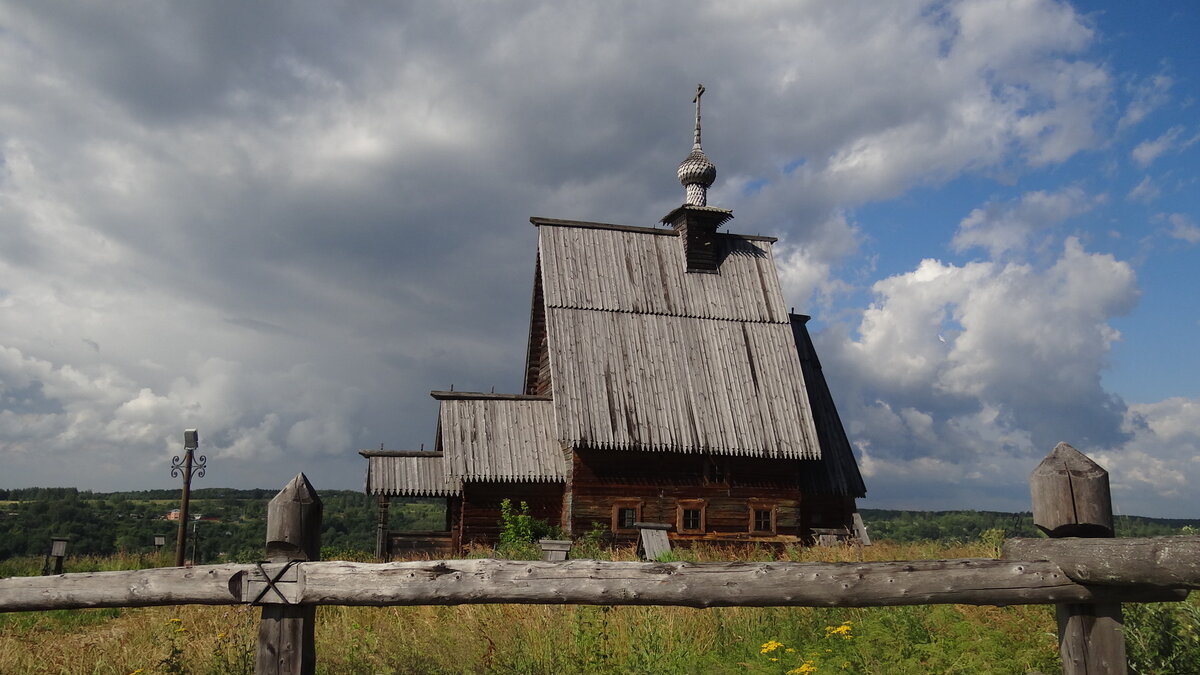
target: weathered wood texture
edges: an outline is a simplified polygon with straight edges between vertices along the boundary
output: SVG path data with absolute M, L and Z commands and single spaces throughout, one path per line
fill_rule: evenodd
M 444 454 L 445 470 L 450 477 L 467 482 L 490 481 L 503 482 L 563 482 L 566 470 L 566 463 L 556 433 L 553 402 L 547 398 L 479 393 L 445 392 L 431 392 L 439 402 L 439 447 Z
M 437 531 L 435 532 L 390 532 L 389 536 L 388 551 L 388 557 L 409 558 L 419 555 L 423 555 L 436 558 L 441 557 L 453 557 L 458 552 L 452 531 Z
M 1061 539 L 1036 539 L 1020 538 L 1006 540 L 1003 549 L 1003 558 L 1013 560 L 1047 560 L 1055 563 L 1074 581 L 1087 584 L 1128 584 L 1132 578 L 1144 585 L 1196 589 L 1200 574 L 1200 536 L 1167 536 L 1161 537 L 1114 539 L 1065 538 Z
M 642 560 L 657 560 L 660 556 L 671 553 L 671 547 L 667 532 L 672 526 L 665 523 L 657 523 L 639 522 L 634 524 L 638 531 L 637 553 Z
M 240 575 L 254 568 L 251 564 L 228 564 L 191 567 L 172 567 L 129 571 L 78 573 L 50 576 L 0 578 L 0 611 L 19 611 L 70 608 L 159 606 L 181 604 L 224 605 L 241 603 Z
M 804 494 L 799 487 L 802 462 L 748 457 L 730 457 L 685 453 L 640 453 L 635 457 L 624 451 L 580 449 L 574 453 L 571 474 L 570 526 L 573 532 L 588 532 L 593 522 L 610 523 L 615 506 L 637 502 L 639 520 L 672 523 L 678 529 L 670 535 L 674 540 L 792 542 L 811 539 L 811 528 L 852 528 L 853 498 L 833 495 L 824 496 Z M 679 500 L 705 499 L 705 533 L 695 534 L 678 532 Z M 752 509 L 775 508 L 775 533 L 753 531 Z M 635 529 L 616 530 L 616 543 L 633 543 L 638 536 Z M 714 480 L 713 463 L 720 465 L 720 478 Z
M 558 524 L 561 513 L 563 483 L 465 483 L 459 518 L 459 539 L 463 545 L 472 543 L 486 545 L 493 545 L 498 542 L 500 531 L 500 504 L 503 499 L 510 499 L 515 508 L 522 502 L 527 502 L 533 517 L 546 520 L 552 524 Z
M 649 563 L 578 560 L 559 563 L 508 561 L 483 559 L 379 564 L 336 562 L 303 565 L 305 584 L 302 593 L 305 603 L 357 605 L 507 603 L 530 604 L 669 605 L 697 607 L 730 606 L 872 606 L 947 603 L 976 604 L 1019 604 L 1093 600 L 1106 597 L 1180 599 L 1185 592 L 1089 587 L 1073 583 L 1052 563 L 1031 563 L 973 559 L 882 563 Z
M 443 453 L 430 451 L 418 452 L 396 452 L 363 450 L 358 453 L 368 460 L 366 492 L 371 495 L 391 496 L 447 497 L 461 494 L 461 481 L 448 473 Z
M 292 602 L 351 605 L 399 605 L 490 603 L 716 606 L 868 606 L 934 604 L 1045 604 L 1119 598 L 1128 601 L 1184 600 L 1187 590 L 1143 587 L 1136 576 L 1121 576 L 1119 585 L 1087 586 L 1071 581 L 1056 564 L 1046 561 L 1004 561 L 977 559 L 867 563 L 649 563 L 579 560 L 555 563 L 479 559 L 391 563 L 307 562 L 292 566 L 294 576 L 280 587 Z M 235 604 L 254 601 L 266 582 L 253 564 L 241 564 L 0 579 L 0 611 L 191 604 Z M 269 577 L 278 573 L 283 564 L 264 565 Z M 263 596 L 262 602 L 279 602 L 272 591 Z M 1184 585 L 1196 587 L 1200 578 L 1184 579 Z
M 269 562 L 286 564 L 290 561 L 318 561 L 320 556 L 320 533 L 323 505 L 315 490 L 303 474 L 298 474 L 268 503 L 267 516 L 266 551 Z M 315 606 L 299 604 L 270 604 L 263 606 L 259 626 L 255 671 L 257 675 L 310 675 L 316 671 L 315 632 Z M 304 572 L 297 570 L 295 585 L 297 589 L 304 586 Z
M 1050 537 L 1112 537 L 1114 533 L 1108 472 L 1085 455 L 1066 443 L 1059 443 L 1032 472 L 1030 482 L 1034 523 Z
M 1030 479 L 1034 523 L 1051 537 L 1112 537 L 1114 532 L 1110 491 L 1107 471 L 1068 444 L 1060 442 L 1032 472 Z M 1109 600 L 1092 604 L 1064 603 L 1056 607 L 1060 651 L 1064 675 L 1125 674 L 1128 670 L 1120 603 Z

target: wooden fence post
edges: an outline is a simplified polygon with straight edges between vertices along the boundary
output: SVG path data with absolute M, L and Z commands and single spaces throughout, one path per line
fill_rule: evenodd
M 1050 537 L 1114 537 L 1114 531 L 1108 471 L 1066 443 L 1059 443 L 1030 475 L 1034 524 Z M 1060 650 L 1064 675 L 1124 674 L 1128 672 L 1120 602 L 1090 604 L 1057 604 L 1056 609 Z
M 268 562 L 317 561 L 320 557 L 320 533 L 323 505 L 316 492 L 304 474 L 298 474 L 270 501 L 267 511 L 266 553 Z M 315 670 L 316 659 L 314 640 L 315 605 L 268 604 L 263 606 L 260 621 L 255 671 L 257 675 L 311 675 Z

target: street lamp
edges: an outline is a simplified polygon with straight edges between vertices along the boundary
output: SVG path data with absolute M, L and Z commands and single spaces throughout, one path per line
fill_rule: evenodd
M 206 468 L 206 457 L 202 454 L 194 459 L 194 452 L 198 447 L 199 442 L 198 431 L 194 429 L 187 429 L 184 433 L 185 454 L 182 462 L 179 456 L 175 456 L 172 461 L 171 476 L 176 477 L 182 476 L 182 491 L 179 523 L 176 547 L 175 566 L 179 567 L 183 566 L 186 547 L 188 513 L 191 481 L 193 473 L 198 477 L 204 477 Z

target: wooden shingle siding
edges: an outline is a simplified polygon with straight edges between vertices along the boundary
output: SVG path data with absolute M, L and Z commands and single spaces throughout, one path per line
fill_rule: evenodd
M 419 496 L 426 497 L 453 496 L 461 494 L 461 482 L 446 474 L 443 456 L 439 453 L 360 451 L 368 460 L 367 484 L 366 489 L 368 494 L 383 496 Z
M 435 392 L 434 397 L 440 399 L 439 430 L 439 447 L 445 456 L 446 470 L 450 476 L 463 481 L 538 482 L 563 482 L 566 474 L 566 465 L 556 433 L 553 404 L 547 399 L 522 396 Z
M 820 458 L 815 428 L 790 326 L 786 324 L 744 322 L 558 308 L 547 309 L 554 405 L 557 413 L 559 439 L 569 445 L 605 448 L 693 452 L 802 459 Z
M 539 257 L 545 306 L 758 322 L 788 323 L 787 313 L 768 240 L 725 234 L 716 234 L 717 274 L 688 274 L 681 238 L 671 230 L 655 231 L 541 225 L 539 229 Z

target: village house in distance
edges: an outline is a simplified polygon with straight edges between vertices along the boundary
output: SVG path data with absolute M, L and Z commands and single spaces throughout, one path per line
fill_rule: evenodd
M 809 316 L 788 313 L 771 251 L 775 238 L 717 232 L 734 215 L 728 210 L 706 205 L 717 170 L 701 148 L 699 86 L 693 148 L 677 169 L 687 200 L 662 219 L 663 227 L 637 227 L 534 217 L 538 243 L 523 390 L 513 394 L 432 391 L 441 406 L 433 451 L 361 450 L 368 461 L 367 489 L 380 503 L 377 555 L 384 558 L 403 551 L 452 552 L 472 542 L 491 544 L 498 539 L 501 499 L 529 503 L 532 514 L 578 537 L 599 523 L 623 543 L 636 539 L 635 522 L 668 523 L 672 542 L 707 541 L 796 543 L 810 541 L 815 532 L 851 529 L 856 499 L 865 496 L 865 487 L 805 325 Z M 447 524 L 444 532 L 405 535 L 386 532 L 388 500 L 393 497 L 441 497 L 447 500 Z

